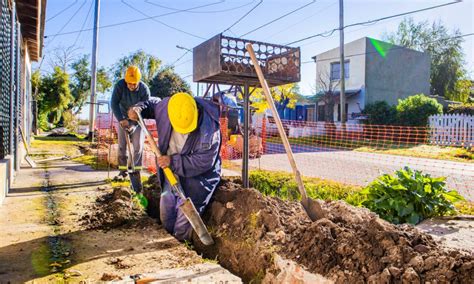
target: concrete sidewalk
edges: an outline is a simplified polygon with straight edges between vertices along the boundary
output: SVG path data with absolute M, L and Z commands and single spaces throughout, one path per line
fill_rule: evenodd
M 212 261 L 204 260 L 184 244 L 178 242 L 157 224 L 143 229 L 113 229 L 106 232 L 86 229 L 81 226 L 80 217 L 86 213 L 90 204 L 94 202 L 97 196 L 107 190 L 104 181 L 108 172 L 93 171 L 90 167 L 70 161 L 53 161 L 34 169 L 22 169 L 16 178 L 13 188 L 0 209 L 0 283 L 15 283 L 24 282 L 47 283 L 65 281 L 95 283 L 101 281 L 119 281 L 123 283 L 134 283 L 133 279 L 136 275 L 156 281 L 176 282 L 227 283 L 241 283 L 240 279 Z

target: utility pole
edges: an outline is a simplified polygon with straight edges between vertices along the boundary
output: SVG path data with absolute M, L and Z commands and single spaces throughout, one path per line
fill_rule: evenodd
M 345 70 L 344 65 L 345 67 L 344 58 L 344 23 L 343 4 L 343 0 L 339 0 L 339 19 L 340 41 L 340 78 L 340 113 L 341 123 L 346 123 L 347 120 L 345 108 L 346 103 L 345 92 Z
M 92 70 L 91 79 L 91 90 L 90 105 L 89 128 L 89 140 L 93 142 L 94 136 L 94 125 L 96 113 L 95 114 L 96 104 L 96 90 L 97 68 L 98 41 L 99 20 L 100 12 L 100 0 L 95 0 L 95 14 L 94 27 L 93 38 L 92 53 L 91 72 Z

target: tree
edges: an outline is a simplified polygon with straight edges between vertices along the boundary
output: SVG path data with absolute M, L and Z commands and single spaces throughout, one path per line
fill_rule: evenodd
M 454 91 L 448 93 L 448 97 L 452 100 L 461 102 L 465 103 L 469 101 L 470 96 L 473 85 L 471 80 L 463 79 L 459 80 L 455 83 L 455 87 Z
M 46 122 L 55 125 L 62 119 L 63 111 L 67 110 L 68 106 L 74 99 L 71 93 L 69 83 L 69 76 L 60 66 L 56 66 L 53 73 L 45 76 L 38 80 L 38 76 L 39 72 L 33 76 L 33 84 L 40 84 L 37 97 L 38 101 L 38 106 L 40 121 L 40 125 L 44 128 Z
M 161 60 L 154 56 L 146 53 L 142 50 L 139 50 L 127 56 L 122 57 L 116 62 L 112 68 L 113 70 L 114 82 L 122 78 L 123 78 L 125 72 L 127 67 L 131 65 L 137 66 L 140 70 L 142 74 L 142 81 L 146 83 L 146 84 L 150 84 L 151 80 L 156 76 L 159 70 L 161 64 Z
M 431 72 L 430 76 L 431 90 L 431 95 L 439 95 L 449 99 L 456 99 L 457 95 L 456 84 L 460 79 L 464 79 L 466 72 L 463 67 L 464 60 L 464 56 L 461 45 L 463 41 L 459 28 L 449 32 L 448 28 L 440 21 L 434 22 L 431 24 L 427 21 L 417 23 L 411 18 L 402 20 L 396 32 L 386 35 L 385 39 L 394 44 L 429 53 L 431 57 Z
M 328 74 L 327 70 L 323 70 L 318 74 L 315 91 L 316 91 L 315 100 L 318 102 L 324 102 L 324 121 L 329 122 L 334 122 L 334 107 L 337 101 L 339 101 L 339 96 L 336 95 L 336 89 L 341 81 L 337 80 L 330 80 L 329 74 Z
M 297 101 L 300 96 L 299 92 L 299 86 L 295 83 L 291 83 L 293 84 L 288 84 L 271 88 L 270 91 L 275 103 L 276 109 L 280 112 L 287 108 L 294 109 Z M 251 106 L 255 108 L 257 113 L 263 113 L 269 107 L 262 89 L 260 88 L 254 89 L 256 90 L 250 89 L 251 94 L 250 98 Z M 242 97 L 242 94 L 239 95 Z
M 163 98 L 168 97 L 176 93 L 181 92 L 192 93 L 189 84 L 185 81 L 176 73 L 172 67 L 165 67 L 160 70 L 157 74 L 151 81 L 149 85 L 150 87 L 151 96 Z
M 74 108 L 74 114 L 78 114 L 82 109 L 87 99 L 90 95 L 91 84 L 91 78 L 90 63 L 87 55 L 83 55 L 83 56 L 71 64 L 72 71 L 72 78 L 70 86 L 71 90 L 74 100 L 70 104 L 68 108 L 72 110 Z M 102 93 L 108 90 L 112 85 L 112 83 L 105 68 L 99 68 L 97 72 L 97 92 Z
M 77 59 L 79 55 L 78 52 L 79 48 L 75 46 L 73 46 L 65 47 L 61 46 L 56 48 L 50 52 L 48 61 L 51 68 L 54 69 L 54 67 L 58 66 L 64 70 L 66 73 L 68 70 L 68 68 L 73 61 Z

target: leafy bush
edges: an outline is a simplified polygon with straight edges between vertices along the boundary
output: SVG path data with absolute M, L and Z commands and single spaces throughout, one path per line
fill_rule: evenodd
M 251 186 L 266 195 L 278 197 L 283 199 L 296 200 L 300 198 L 296 182 L 292 174 L 284 172 L 275 172 L 258 170 L 256 171 L 251 171 L 249 177 Z M 360 187 L 345 184 L 316 178 L 303 177 L 304 185 L 309 197 L 324 200 L 345 200 L 350 197 L 353 193 L 360 191 Z
M 399 101 L 396 108 L 397 112 L 398 121 L 400 125 L 411 126 L 426 126 L 428 122 L 428 117 L 432 115 L 441 114 L 443 109 L 442 105 L 438 103 L 435 99 L 428 97 L 422 94 L 418 94 Z
M 368 124 L 381 125 L 391 125 L 396 124 L 397 113 L 395 107 L 391 106 L 385 101 L 378 101 L 371 104 L 366 105 L 362 113 L 368 117 L 364 122 Z
M 376 213 L 382 218 L 395 224 L 406 223 L 416 224 L 426 218 L 456 213 L 454 203 L 465 199 L 455 191 L 447 191 L 444 177 L 434 178 L 427 174 L 405 167 L 403 170 L 396 171 L 394 175 L 383 175 L 363 189 L 359 194 L 361 197 L 360 205 L 365 207 Z
M 448 113 L 451 114 L 459 114 L 474 115 L 474 103 L 468 103 L 466 104 L 454 105 L 450 105 L 448 108 Z

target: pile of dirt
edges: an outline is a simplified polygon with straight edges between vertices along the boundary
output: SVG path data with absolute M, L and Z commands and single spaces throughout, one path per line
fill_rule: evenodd
M 139 227 L 143 228 L 152 225 L 156 224 L 156 221 L 147 216 L 144 209 L 140 205 L 138 201 L 134 199 L 131 190 L 126 187 L 117 187 L 111 192 L 98 196 L 94 204 L 92 204 L 87 213 L 80 218 L 82 225 L 89 229 L 96 229 L 107 230 L 119 227 Z
M 262 279 L 272 272 L 275 254 L 294 261 L 313 273 L 320 274 L 338 283 L 374 282 L 389 283 L 449 282 L 460 283 L 474 283 L 474 257 L 472 253 L 455 250 L 449 250 L 436 243 L 431 236 L 409 225 L 396 226 L 380 219 L 377 215 L 363 208 L 357 208 L 340 201 L 334 202 L 321 202 L 328 216 L 312 223 L 299 203 L 283 201 L 277 198 L 265 197 L 255 189 L 242 189 L 241 184 L 234 181 L 224 180 L 214 196 L 214 200 L 205 214 L 204 219 L 213 235 L 216 245 L 209 247 L 202 246 L 197 239 L 193 238 L 196 249 L 208 258 L 217 258 L 222 265 L 247 281 Z

